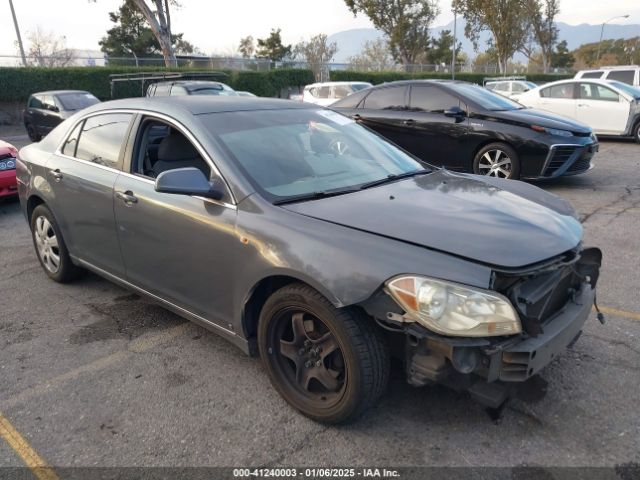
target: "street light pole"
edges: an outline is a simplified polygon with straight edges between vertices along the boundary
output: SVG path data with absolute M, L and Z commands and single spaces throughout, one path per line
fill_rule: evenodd
M 9 0 L 9 3 L 13 19 L 15 29 L 17 37 L 17 40 L 22 60 L 23 66 L 27 67 L 27 62 L 25 54 L 21 36 L 17 19 L 15 11 L 12 0 Z
M 611 21 L 620 18 L 629 18 L 630 14 L 625 15 L 613 17 L 606 21 L 602 23 L 601 30 L 600 40 L 599 40 L 597 53 L 596 62 L 598 62 L 600 57 L 602 38 L 603 40 L 603 33 L 605 24 L 606 24 Z
M 454 15 L 453 38 L 453 48 L 451 64 L 452 80 L 455 80 L 455 76 L 456 54 L 456 46 L 457 40 L 456 36 L 457 16 L 457 11 L 454 7 L 453 13 L 454 11 Z

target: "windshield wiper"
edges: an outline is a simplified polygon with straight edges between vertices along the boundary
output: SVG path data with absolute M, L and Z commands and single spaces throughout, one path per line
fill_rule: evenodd
M 403 174 L 391 174 L 384 178 L 363 184 L 358 189 L 362 190 L 392 182 L 402 179 L 424 174 L 431 173 L 431 170 L 425 170 L 420 170 L 402 173 Z
M 273 205 L 281 205 L 285 204 L 318 199 L 331 197 L 345 194 L 350 193 L 356 192 L 360 189 L 344 189 L 340 190 L 318 191 L 289 197 L 273 201 Z

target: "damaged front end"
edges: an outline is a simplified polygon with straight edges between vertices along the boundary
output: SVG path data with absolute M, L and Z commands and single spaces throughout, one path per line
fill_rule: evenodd
M 379 316 L 381 307 L 391 305 L 379 297 L 379 305 L 369 305 L 364 308 L 375 310 L 381 324 L 404 334 L 395 336 L 396 350 L 404 359 L 408 384 L 419 386 L 435 383 L 445 384 L 458 390 L 466 390 L 479 401 L 488 406 L 497 408 L 512 394 L 517 385 L 530 379 L 577 340 L 595 301 L 595 289 L 598 279 L 602 256 L 598 248 L 578 248 L 530 268 L 519 270 L 493 270 L 491 289 L 506 298 L 514 308 L 521 322 L 521 332 L 515 335 L 475 337 L 450 336 L 435 333 L 418 322 L 407 320 L 406 313 L 388 308 L 384 317 Z

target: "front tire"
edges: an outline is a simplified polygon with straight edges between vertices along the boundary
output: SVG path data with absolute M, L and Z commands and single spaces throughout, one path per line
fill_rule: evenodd
M 311 419 L 330 424 L 342 423 L 355 418 L 377 402 L 387 386 L 390 363 L 388 348 L 372 320 L 358 310 L 345 308 L 337 309 L 329 301 L 316 291 L 303 284 L 295 283 L 286 286 L 275 292 L 266 302 L 260 315 L 258 331 L 258 340 L 261 358 L 273 386 L 289 404 Z
M 638 121 L 635 126 L 633 132 L 635 142 L 640 144 L 640 121 Z
M 37 130 L 33 124 L 29 123 L 28 122 L 25 126 L 28 136 L 32 142 L 38 142 L 40 141 L 42 137 L 37 131 Z
M 487 145 L 480 149 L 474 158 L 473 169 L 475 174 L 491 176 L 508 179 L 518 179 L 520 176 L 520 164 L 518 156 L 515 150 L 507 144 L 496 142 Z
M 61 283 L 65 283 L 75 279 L 81 274 L 81 269 L 72 263 L 65 243 L 55 218 L 49 209 L 44 205 L 38 205 L 34 210 L 31 217 L 31 227 L 33 243 L 39 260 L 46 274 L 52 279 Z

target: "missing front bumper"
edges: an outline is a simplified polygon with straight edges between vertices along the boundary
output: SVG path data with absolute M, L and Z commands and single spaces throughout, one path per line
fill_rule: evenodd
M 414 325 L 410 330 L 407 339 L 406 351 L 407 379 L 411 385 L 420 386 L 432 383 L 441 383 L 458 390 L 467 390 L 478 400 L 488 406 L 497 407 L 513 392 L 515 384 L 526 382 L 538 373 L 555 358 L 563 353 L 579 336 L 591 310 L 595 292 L 588 283 L 584 283 L 578 295 L 551 319 L 544 324 L 544 332 L 536 337 L 521 336 L 493 343 L 485 339 L 456 339 L 434 336 L 423 328 Z

